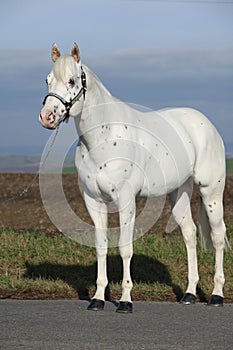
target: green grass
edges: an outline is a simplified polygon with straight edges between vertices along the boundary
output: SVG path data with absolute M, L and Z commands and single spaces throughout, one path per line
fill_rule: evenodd
M 74 298 L 87 299 L 93 296 L 95 290 L 96 268 L 96 262 L 95 249 L 81 245 L 65 237 L 58 235 L 49 236 L 41 232 L 26 233 L 8 231 L 3 229 L 0 232 L 1 243 L 0 248 L 0 296 L 18 298 Z M 148 234 L 137 240 L 134 244 L 134 257 L 132 261 L 132 277 L 134 284 L 132 295 L 134 300 L 148 300 L 175 301 L 180 299 L 186 287 L 187 277 L 187 262 L 184 244 L 181 235 L 175 233 L 166 235 L 158 234 Z M 201 302 L 211 294 L 213 284 L 214 262 L 214 252 L 203 252 L 198 244 L 198 252 L 200 279 L 198 292 Z M 119 299 L 121 292 L 122 264 L 117 249 L 109 249 L 108 264 L 109 287 L 107 291 L 107 297 L 115 300 Z M 225 298 L 227 302 L 233 302 L 233 252 L 226 252 L 224 259 L 226 283 L 225 288 Z M 233 242 L 233 226 L 227 230 L 231 246 Z
M 66 174 L 70 174 L 77 173 L 77 171 L 75 167 L 76 166 L 71 166 L 69 167 L 64 167 L 62 172 Z
M 226 168 L 227 172 L 233 172 L 233 159 L 226 159 Z

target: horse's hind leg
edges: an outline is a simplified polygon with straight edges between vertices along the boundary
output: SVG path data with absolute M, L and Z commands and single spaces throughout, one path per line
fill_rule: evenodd
M 226 230 L 223 218 L 223 193 L 225 185 L 225 154 L 223 142 L 215 129 L 211 128 L 207 129 L 207 122 L 206 127 L 201 129 L 205 131 L 205 142 L 199 134 L 199 145 L 204 144 L 205 148 L 199 152 L 197 152 L 197 157 L 194 170 L 194 180 L 199 189 L 202 200 L 202 204 L 199 213 L 199 219 L 200 233 L 204 239 L 204 243 L 215 248 L 215 264 L 214 287 L 209 304 L 214 305 L 223 305 L 223 287 L 225 282 L 223 268 L 223 260 L 224 248 L 227 248 L 228 242 L 226 236 Z
M 188 286 L 186 292 L 181 301 L 181 303 L 188 305 L 195 303 L 196 297 L 196 289 L 199 278 L 198 271 L 197 261 L 196 242 L 196 227 L 193 221 L 192 217 L 190 204 L 191 184 L 189 179 L 182 187 L 170 194 L 172 209 L 173 216 L 178 225 L 180 226 L 185 244 L 186 246 L 188 262 Z
M 204 235 L 210 235 L 212 240 L 213 246 L 215 249 L 215 268 L 214 283 L 214 287 L 211 298 L 209 302 L 210 305 L 223 305 L 223 288 L 225 280 L 224 276 L 223 265 L 223 260 L 224 250 L 225 244 L 228 244 L 226 236 L 226 230 L 223 218 L 223 201 L 224 179 L 219 179 L 214 185 L 204 187 L 200 186 L 199 188 L 202 198 L 204 208 L 206 213 L 206 217 L 209 222 L 209 232 L 204 232 L 203 236 Z

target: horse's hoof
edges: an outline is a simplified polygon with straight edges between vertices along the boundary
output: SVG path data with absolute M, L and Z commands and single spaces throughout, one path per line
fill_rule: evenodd
M 131 302 L 126 302 L 120 301 L 118 306 L 116 310 L 116 312 L 121 313 L 132 313 L 133 309 L 133 303 Z
M 96 311 L 100 311 L 104 309 L 105 301 L 98 299 L 92 299 L 87 309 L 88 310 Z
M 209 306 L 223 306 L 224 302 L 224 298 L 220 296 L 216 295 L 213 294 L 210 299 L 208 303 Z
M 184 305 L 190 305 L 195 304 L 196 300 L 196 296 L 190 293 L 185 293 L 185 294 L 181 300 L 180 303 Z

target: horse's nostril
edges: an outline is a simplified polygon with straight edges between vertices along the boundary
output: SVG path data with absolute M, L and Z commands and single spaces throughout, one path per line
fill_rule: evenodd
M 49 114 L 48 112 L 47 119 L 46 117 L 47 121 L 52 122 L 55 120 L 55 117 L 53 113 L 51 111 Z

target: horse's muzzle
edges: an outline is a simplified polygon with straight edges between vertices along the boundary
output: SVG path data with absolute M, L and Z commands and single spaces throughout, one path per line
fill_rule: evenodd
M 43 108 L 40 113 L 39 118 L 40 123 L 41 121 L 42 126 L 48 129 L 55 129 L 57 127 L 56 118 L 56 117 L 51 109 L 45 108 Z

